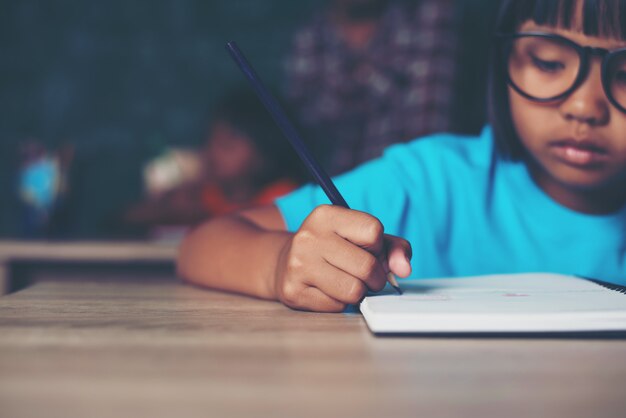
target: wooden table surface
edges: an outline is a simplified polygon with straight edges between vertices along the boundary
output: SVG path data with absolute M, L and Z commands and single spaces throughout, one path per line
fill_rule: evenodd
M 167 280 L 142 282 L 122 281 L 90 281 L 87 276 L 82 281 L 44 282 L 0 298 L 0 416 L 5 417 L 226 417 L 242 416 L 257 417 L 455 417 L 626 417 L 626 341 L 618 339 L 422 338 L 379 338 L 370 334 L 360 314 L 316 314 L 292 311 L 276 303 L 198 289 Z

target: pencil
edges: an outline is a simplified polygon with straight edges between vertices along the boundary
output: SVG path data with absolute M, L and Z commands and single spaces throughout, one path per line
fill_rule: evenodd
M 308 171 L 323 190 L 333 205 L 340 206 L 349 209 L 349 206 L 331 179 L 307 148 L 300 136 L 276 100 L 262 82 L 260 78 L 255 71 L 235 42 L 231 41 L 226 44 L 226 49 L 250 83 L 259 98 L 289 142 L 305 165 Z M 399 294 L 403 293 L 397 282 L 395 275 L 391 272 L 387 272 L 387 279 L 391 285 Z

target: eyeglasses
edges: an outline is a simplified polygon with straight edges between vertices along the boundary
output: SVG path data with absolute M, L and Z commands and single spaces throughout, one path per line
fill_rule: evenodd
M 611 51 L 601 48 L 582 46 L 566 38 L 555 34 L 531 32 L 527 33 L 503 34 L 497 35 L 500 51 L 507 65 L 507 83 L 524 97 L 539 102 L 547 102 L 562 99 L 578 88 L 585 80 L 589 73 L 591 60 L 594 55 L 602 57 L 601 74 L 603 87 L 609 101 L 622 112 L 626 113 L 626 48 Z

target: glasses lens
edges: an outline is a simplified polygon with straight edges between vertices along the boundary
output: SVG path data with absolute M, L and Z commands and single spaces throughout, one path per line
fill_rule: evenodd
M 610 93 L 612 97 L 622 108 L 626 109 L 626 51 L 613 56 L 610 60 L 607 71 Z
M 523 92 L 532 97 L 539 99 L 549 99 L 554 98 L 564 93 L 574 85 L 581 65 L 579 53 L 570 45 L 555 39 L 536 36 L 525 36 L 512 39 L 508 64 L 509 76 L 512 83 Z

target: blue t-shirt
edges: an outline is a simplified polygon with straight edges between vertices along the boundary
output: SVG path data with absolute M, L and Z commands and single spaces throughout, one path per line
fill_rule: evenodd
M 412 278 L 445 277 L 524 272 L 551 272 L 585 276 L 624 285 L 626 281 L 626 208 L 612 215 L 589 215 L 578 213 L 555 202 L 535 184 L 523 163 L 500 160 L 495 165 L 495 175 L 491 181 L 489 176 L 494 144 L 492 130 L 487 126 L 479 137 L 464 137 L 448 134 L 440 134 L 389 147 L 383 156 L 335 179 L 336 185 L 352 208 L 372 214 L 382 221 L 386 232 L 407 239 L 413 247 Z M 275 201 L 289 231 L 296 231 L 314 207 L 330 202 L 318 186 L 307 185 Z

